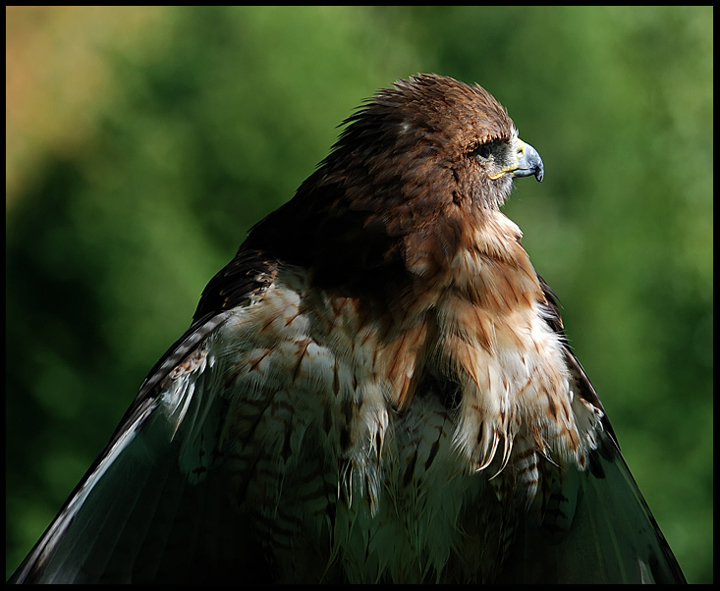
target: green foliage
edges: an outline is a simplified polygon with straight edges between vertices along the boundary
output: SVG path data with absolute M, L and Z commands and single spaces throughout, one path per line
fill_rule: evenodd
M 7 570 L 12 573 L 109 437 L 149 368 L 187 326 L 204 284 L 232 256 L 251 225 L 287 199 L 326 154 L 337 135 L 336 125 L 377 88 L 419 71 L 431 71 L 482 84 L 506 106 L 524 138 L 539 150 L 547 167 L 544 184 L 520 183 L 505 212 L 526 232 L 524 242 L 536 266 L 562 299 L 568 334 L 604 402 L 636 478 L 690 581 L 712 581 L 712 8 L 624 8 L 296 8 L 199 7 L 165 9 L 147 34 L 136 39 L 128 23 L 128 39 L 97 44 L 113 83 L 104 92 L 81 145 L 72 150 L 48 149 L 32 166 L 35 172 L 13 199 L 7 217 Z

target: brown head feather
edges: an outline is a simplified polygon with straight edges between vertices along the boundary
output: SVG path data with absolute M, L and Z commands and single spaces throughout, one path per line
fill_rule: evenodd
M 512 179 L 507 175 L 492 181 L 471 155 L 477 147 L 491 141 L 509 141 L 517 132 L 505 109 L 484 89 L 436 75 L 418 75 L 377 93 L 345 121 L 346 128 L 328 156 L 298 190 L 293 199 L 253 228 L 244 248 L 262 249 L 286 261 L 312 268 L 316 283 L 325 287 L 350 287 L 354 290 L 373 285 L 404 289 L 418 274 L 427 282 L 452 259 L 462 244 L 469 225 L 482 224 L 485 208 L 497 208 L 510 193 Z

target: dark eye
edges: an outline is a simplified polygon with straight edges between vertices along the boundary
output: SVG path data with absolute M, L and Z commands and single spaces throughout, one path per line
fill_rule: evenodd
M 491 147 L 492 147 L 490 143 L 486 144 L 483 144 L 479 146 L 474 150 L 472 154 L 485 160 L 489 159 L 492 153 Z

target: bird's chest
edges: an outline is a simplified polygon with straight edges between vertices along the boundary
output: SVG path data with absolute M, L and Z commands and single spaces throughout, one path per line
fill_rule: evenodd
M 261 306 L 248 308 L 226 324 L 218 342 L 230 405 L 221 440 L 238 509 L 249 514 L 259 537 L 288 575 L 297 578 L 309 565 L 326 564 L 328 573 L 358 581 L 374 572 L 379 580 L 424 580 L 438 576 L 471 545 L 465 534 L 475 532 L 474 544 L 483 541 L 486 557 L 500 551 L 500 506 L 495 489 L 488 485 L 488 465 L 517 481 L 512 445 L 519 440 L 523 450 L 544 437 L 541 426 L 531 435 L 521 402 L 524 395 L 532 402 L 544 395 L 527 383 L 537 378 L 542 385 L 559 378 L 543 368 L 546 332 L 534 335 L 532 322 L 526 318 L 488 318 L 458 297 L 406 316 L 399 327 L 390 317 L 370 313 L 351 298 L 333 298 L 322 292 L 310 294 L 302 276 L 289 274 L 268 291 Z
M 383 383 L 344 360 L 336 360 L 320 346 L 316 352 L 307 353 L 295 379 L 276 379 L 270 388 L 256 386 L 254 399 L 232 405 L 226 433 L 232 488 L 238 510 L 248 515 L 259 543 L 265 547 L 281 579 L 364 582 L 381 581 L 416 582 L 439 579 L 450 563 L 459 563 L 466 532 L 478 530 L 491 539 L 484 547 L 486 557 L 500 551 L 498 529 L 489 530 L 488 503 L 500 506 L 486 483 L 486 475 L 471 471 L 454 444 L 456 425 L 455 412 L 444 404 L 454 393 L 437 391 L 435 382 L 424 384 L 407 409 L 400 412 L 387 403 Z M 275 362 L 280 373 L 297 367 L 292 361 L 268 359 L 268 371 Z

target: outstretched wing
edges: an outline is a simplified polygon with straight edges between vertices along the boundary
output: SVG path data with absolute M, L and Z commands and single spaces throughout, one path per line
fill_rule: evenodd
M 145 379 L 136 398 L 111 439 L 30 554 L 13 575 L 10 582 L 41 583 L 69 583 L 222 580 L 233 570 L 242 568 L 248 581 L 263 577 L 258 547 L 242 547 L 243 518 L 233 509 L 224 484 L 227 479 L 222 450 L 218 444 L 227 405 L 220 378 L 224 361 L 214 348 L 218 329 L 237 308 L 260 305 L 265 291 L 273 281 L 276 265 L 259 251 L 240 251 L 233 261 L 214 277 L 205 289 L 190 329 L 172 346 Z
M 571 466 L 565 470 L 550 465 L 546 466 L 546 501 L 540 522 L 529 516 L 520 526 L 500 578 L 503 582 L 526 583 L 603 583 L 612 582 L 659 583 L 684 583 L 685 578 L 636 483 L 622 455 L 610 422 L 604 413 L 597 449 L 590 454 L 588 467 L 582 472 Z M 567 344 L 555 296 L 547 284 L 539 278 L 550 308 L 549 323 L 563 339 L 567 360 L 574 382 L 574 393 L 605 412 L 585 371 Z

